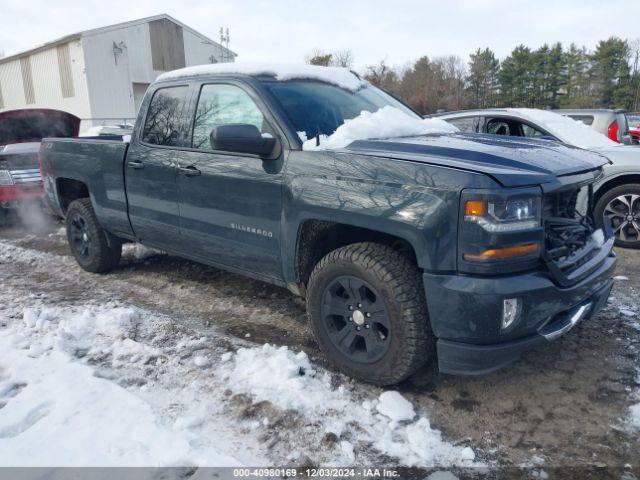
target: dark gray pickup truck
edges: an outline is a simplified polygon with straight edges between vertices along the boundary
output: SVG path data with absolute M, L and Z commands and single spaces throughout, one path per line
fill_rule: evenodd
M 41 154 L 45 191 L 51 206 L 66 219 L 69 246 L 81 267 L 92 272 L 105 272 L 117 267 L 123 242 L 139 242 L 173 254 L 277 284 L 306 297 L 309 320 L 320 347 L 339 369 L 357 378 L 379 384 L 396 384 L 436 357 L 440 371 L 453 374 L 485 374 L 517 359 L 525 349 L 557 339 L 581 320 L 592 317 L 608 299 L 615 262 L 612 231 L 595 230 L 590 205 L 592 186 L 607 160 L 595 154 L 543 140 L 511 139 L 474 134 L 444 133 L 420 134 L 423 120 L 402 103 L 345 70 L 319 67 L 273 68 L 228 64 L 189 68 L 163 75 L 148 90 L 130 140 L 44 139 Z

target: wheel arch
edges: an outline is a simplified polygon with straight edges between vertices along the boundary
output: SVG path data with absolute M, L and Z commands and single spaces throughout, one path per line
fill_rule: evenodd
M 623 185 L 630 184 L 640 184 L 640 173 L 637 174 L 633 173 L 622 173 L 607 180 L 603 184 L 599 185 L 594 193 L 594 206 L 598 203 L 602 196 L 612 189 Z
M 332 251 L 350 244 L 365 242 L 377 243 L 388 246 L 401 253 L 415 265 L 419 266 L 417 249 L 414 242 L 403 236 L 369 228 L 322 219 L 309 218 L 299 224 L 296 242 L 294 265 L 296 281 L 301 291 L 305 291 L 311 273 L 316 264 L 326 255 Z
M 63 215 L 65 215 L 71 202 L 83 198 L 90 198 L 89 190 L 87 185 L 85 182 L 75 179 L 62 177 L 56 179 L 57 200 L 58 200 L 59 207 Z

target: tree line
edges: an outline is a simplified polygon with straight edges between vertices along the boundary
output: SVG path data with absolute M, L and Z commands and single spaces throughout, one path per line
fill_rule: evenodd
M 543 45 L 535 50 L 520 44 L 501 62 L 490 48 L 478 49 L 470 55 L 467 62 L 455 55 L 431 58 L 424 56 L 402 68 L 388 66 L 385 60 L 365 67 L 364 76 L 367 80 L 397 96 L 423 114 L 446 110 L 499 107 L 526 107 L 546 109 L 563 108 L 622 108 L 632 111 L 640 111 L 640 42 L 613 37 L 599 42 L 593 51 L 573 44 L 566 47 L 559 43 Z M 305 59 L 309 64 L 353 67 L 354 55 L 349 49 L 331 53 L 316 50 Z

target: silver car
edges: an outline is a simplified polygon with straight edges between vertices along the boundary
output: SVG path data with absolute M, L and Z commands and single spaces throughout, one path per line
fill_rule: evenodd
M 590 128 L 583 123 L 550 111 L 523 108 L 472 110 L 446 113 L 435 115 L 459 128 L 463 132 L 493 134 L 559 141 L 568 145 L 590 150 L 606 156 L 612 163 L 604 167 L 604 175 L 594 186 L 595 220 L 601 228 L 605 215 L 612 217 L 617 246 L 640 248 L 640 147 L 622 145 L 611 140 Z
M 619 143 L 628 144 L 632 144 L 632 139 L 629 132 L 629 127 L 626 115 L 625 115 L 626 110 L 616 109 L 559 109 L 553 111 L 560 114 L 581 122 L 593 129 L 605 135 L 612 140 Z

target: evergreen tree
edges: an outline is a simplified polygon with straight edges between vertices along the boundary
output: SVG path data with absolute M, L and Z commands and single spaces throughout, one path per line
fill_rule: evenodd
M 532 98 L 532 91 L 533 87 L 531 75 L 532 71 L 532 54 L 530 49 L 524 45 L 520 45 L 515 48 L 506 59 L 502 63 L 499 75 L 500 89 L 499 103 L 503 106 L 512 107 L 531 107 L 533 103 Z
M 561 91 L 563 95 L 560 100 L 560 107 L 565 108 L 589 106 L 591 95 L 589 71 L 590 71 L 590 63 L 589 56 L 585 47 L 579 47 L 573 42 L 564 54 L 565 74 L 566 76 L 564 85 Z
M 567 83 L 567 68 L 563 51 L 562 45 L 558 42 L 549 49 L 547 58 L 545 63 L 546 73 L 545 77 L 544 100 L 544 104 L 540 107 L 554 109 L 560 107 L 559 97 L 562 87 Z
M 630 68 L 629 63 L 630 51 L 627 41 L 613 37 L 606 40 L 600 41 L 591 57 L 591 72 L 595 88 L 597 106 L 608 108 L 625 108 L 630 107 L 633 101 L 630 83 Z
M 495 106 L 495 99 L 499 86 L 498 77 L 500 66 L 499 62 L 492 50 L 486 48 L 483 50 L 477 48 L 476 52 L 470 55 L 469 68 L 469 73 L 466 80 L 468 85 L 467 89 L 469 93 L 472 108 L 486 108 Z

